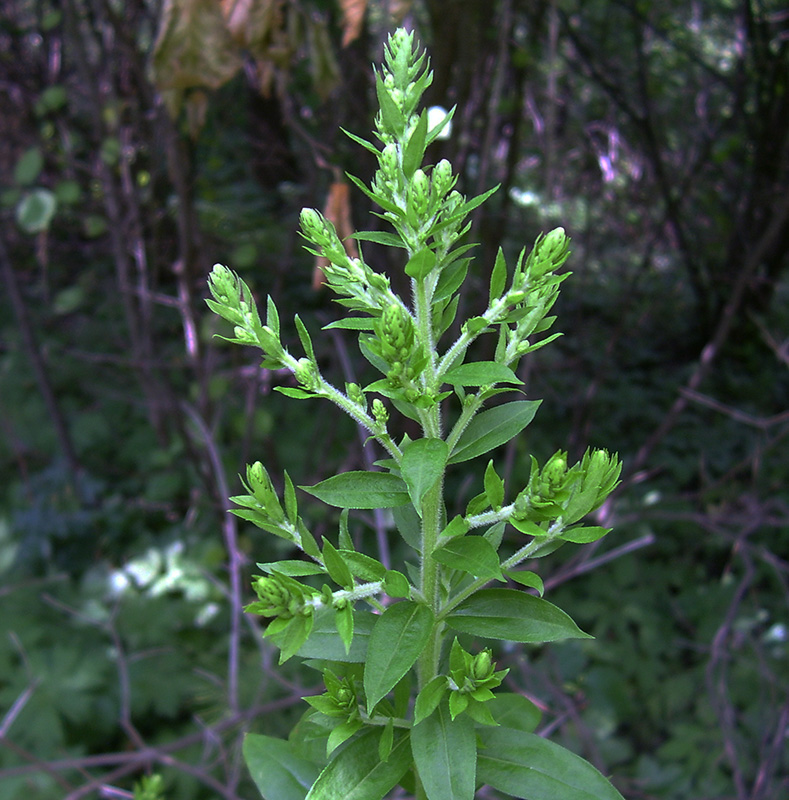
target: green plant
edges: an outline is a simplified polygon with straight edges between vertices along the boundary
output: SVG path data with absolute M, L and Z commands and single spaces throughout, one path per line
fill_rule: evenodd
M 529 482 L 507 503 L 504 482 L 490 460 L 482 477 L 483 491 L 471 500 L 464 514 L 448 519 L 444 479 L 447 469 L 488 453 L 520 434 L 534 418 L 540 401 L 522 399 L 484 409 L 487 401 L 522 384 L 514 370 L 522 357 L 560 335 L 543 336 L 555 318 L 548 316 L 565 275 L 555 274 L 568 257 L 568 239 L 560 227 L 538 238 L 531 252 L 522 251 L 510 278 L 501 250 L 493 267 L 486 311 L 463 322 L 454 341 L 444 348 L 442 338 L 455 324 L 460 290 L 469 266 L 466 219 L 495 189 L 468 201 L 456 191 L 451 165 L 444 159 L 427 171 L 421 168 L 426 149 L 450 118 L 432 129 L 416 105 L 431 79 L 424 54 L 420 55 L 411 35 L 400 29 L 391 35 L 376 85 L 380 107 L 375 130 L 383 148 L 348 134 L 377 157 L 379 167 L 369 188 L 353 176 L 351 180 L 377 204 L 395 232 L 357 232 L 355 239 L 403 249 L 413 297 L 409 304 L 392 291 L 388 278 L 347 253 L 332 224 L 315 210 L 303 209 L 300 226 L 312 252 L 327 258 L 326 281 L 354 315 L 326 326 L 357 331 L 362 354 L 384 377 L 368 385 L 347 384 L 342 392 L 322 376 L 308 331 L 297 315 L 294 321 L 305 355 L 297 359 L 282 346 L 278 310 L 269 297 L 264 324 L 247 284 L 224 266 L 216 265 L 210 277 L 211 309 L 234 325 L 231 341 L 261 348 L 264 367 L 290 370 L 298 385 L 279 389 L 293 398 L 327 398 L 363 426 L 386 453 L 375 471 L 345 472 L 300 489 L 341 510 L 337 542 L 316 540 L 299 514 L 296 486 L 285 472 L 283 503 L 259 461 L 247 467 L 244 495 L 233 498 L 235 514 L 297 547 L 306 558 L 261 564 L 253 583 L 258 599 L 246 609 L 268 619 L 265 635 L 281 650 L 280 663 L 297 655 L 322 672 L 327 692 L 306 699 L 310 706 L 287 741 L 250 733 L 245 742 L 245 759 L 263 796 L 269 800 L 381 799 L 398 784 L 421 800 L 470 800 L 480 784 L 529 800 L 621 797 L 611 784 L 585 760 L 533 733 L 540 715 L 520 694 L 496 692 L 507 670 L 497 670 L 489 647 L 472 654 L 475 638 L 532 643 L 587 637 L 563 611 L 542 598 L 541 577 L 521 566 L 570 542 L 592 542 L 609 531 L 583 522 L 616 486 L 621 466 L 615 454 L 591 449 L 572 467 L 561 450 L 541 466 L 532 456 Z M 399 572 L 355 547 L 349 528 L 350 509 L 391 509 L 397 529 L 415 557 Z M 419 424 L 421 438 L 390 435 L 390 408 Z M 468 360 L 473 342 L 490 331 L 497 335 L 493 360 Z M 502 534 L 509 523 L 525 539 L 510 553 Z M 510 581 L 536 591 L 489 586 Z M 459 413 L 446 408 L 453 393 L 459 402 Z

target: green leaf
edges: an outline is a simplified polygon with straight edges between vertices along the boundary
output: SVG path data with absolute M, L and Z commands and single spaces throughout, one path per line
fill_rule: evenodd
M 378 156 L 380 152 L 378 148 L 368 141 L 340 127 L 340 130 L 352 140 L 363 147 L 376 156 Z
M 441 703 L 435 712 L 415 726 L 411 732 L 412 752 L 420 779 L 429 800 L 473 800 L 476 786 L 476 740 L 474 722 L 464 714 L 452 721 L 446 703 Z
M 286 470 L 284 474 L 285 485 L 284 490 L 284 496 L 286 515 L 290 523 L 295 526 L 298 520 L 298 508 L 294 485 Z
M 379 747 L 382 730 L 372 729 L 364 732 L 340 749 L 320 774 L 307 795 L 306 800 L 381 800 L 400 780 L 412 763 L 408 733 L 397 736 L 385 763 L 379 759 Z
M 376 90 L 380 108 L 381 119 L 383 124 L 382 127 L 391 131 L 397 135 L 402 134 L 405 122 L 402 112 L 390 95 L 386 88 L 380 74 L 376 73 Z
M 532 571 L 524 570 L 507 570 L 505 573 L 507 577 L 520 584 L 537 590 L 541 597 L 544 593 L 544 584 L 540 576 Z
M 420 511 L 422 498 L 432 488 L 442 475 L 445 468 L 448 452 L 447 443 L 437 438 L 423 438 L 410 442 L 404 447 L 401 468 L 402 475 L 415 508 Z
M 335 614 L 335 622 L 337 630 L 345 648 L 346 655 L 350 653 L 350 648 L 353 640 L 354 628 L 353 606 L 349 604 L 337 610 Z
M 456 515 L 446 526 L 440 533 L 440 540 L 448 539 L 463 535 L 468 532 L 469 526 L 465 518 L 460 515 Z
M 361 471 L 350 471 L 333 476 L 313 486 L 300 486 L 301 489 L 330 505 L 341 508 L 365 509 L 390 508 L 408 503 L 409 497 L 406 485 L 400 478 L 390 473 Z
M 487 466 L 484 475 L 484 484 L 486 497 L 491 507 L 497 511 L 501 509 L 504 501 L 505 491 L 504 482 L 497 473 L 493 465 L 492 459 Z
M 415 702 L 414 713 L 414 724 L 417 725 L 424 719 L 432 714 L 446 694 L 448 690 L 447 679 L 445 675 L 438 675 L 429 682 L 424 687 L 418 694 Z
M 364 673 L 364 687 L 367 699 L 368 711 L 372 711 L 375 706 L 411 668 L 421 654 L 429 638 L 434 621 L 433 613 L 427 605 L 405 600 L 388 607 L 378 619 L 370 636 Z
M 506 262 L 501 246 L 498 251 L 491 277 L 489 296 L 489 306 L 502 295 L 505 287 L 507 273 Z
M 250 733 L 246 735 L 243 744 L 243 755 L 251 776 L 264 799 L 269 800 L 304 800 L 309 789 L 315 781 L 320 771 L 317 765 L 296 755 L 290 742 L 272 737 Z
M 473 419 L 457 442 L 448 460 L 449 464 L 460 463 L 487 452 L 507 442 L 522 431 L 533 419 L 541 401 L 517 401 L 498 406 L 481 413 Z
M 374 329 L 374 319 L 365 317 L 351 317 L 335 321 L 323 326 L 322 330 L 338 329 L 357 330 L 361 330 L 365 331 Z
M 488 580 L 493 579 L 503 580 L 498 556 L 496 551 L 488 541 L 480 536 L 466 536 L 453 539 L 445 545 L 433 552 L 433 558 L 443 565 L 466 572 L 472 576 Z
M 340 586 L 346 589 L 353 588 L 354 583 L 353 576 L 350 570 L 340 554 L 328 539 L 324 539 L 323 558 L 326 569 L 332 580 Z
M 454 630 L 482 637 L 526 643 L 539 643 L 571 638 L 593 638 L 579 629 L 573 620 L 563 611 L 547 601 L 513 589 L 498 588 L 481 590 L 463 602 L 446 617 L 446 624 Z
M 42 232 L 48 228 L 54 216 L 57 206 L 57 201 L 54 194 L 49 189 L 37 188 L 24 195 L 16 209 L 16 217 L 19 227 L 27 233 L 33 234 Z
M 350 649 L 346 654 L 345 646 L 337 629 L 334 610 L 325 609 L 316 613 L 313 628 L 308 639 L 299 649 L 297 655 L 304 659 L 315 659 L 348 663 L 361 663 L 365 661 L 369 639 L 373 628 L 379 617 L 369 612 L 354 611 L 353 638 Z
M 400 235 L 382 231 L 365 231 L 352 234 L 350 238 L 360 241 L 369 241 L 391 247 L 407 248 Z
M 423 160 L 426 144 L 427 130 L 428 126 L 427 111 L 423 110 L 404 150 L 402 168 L 406 179 L 410 179 Z
M 410 584 L 404 574 L 395 570 L 387 570 L 384 576 L 384 589 L 390 597 L 401 598 L 405 598 L 409 597 L 411 588 Z
M 274 390 L 294 399 L 309 399 L 317 397 L 317 394 L 294 387 L 275 386 Z
M 611 528 L 592 526 L 577 526 L 566 530 L 561 533 L 561 539 L 569 542 L 581 544 L 597 541 L 611 531 Z
M 272 636 L 271 640 L 280 650 L 279 664 L 283 664 L 297 653 L 307 640 L 314 625 L 314 616 L 297 615 L 288 621 L 285 629 Z
M 14 171 L 14 181 L 18 184 L 25 186 L 31 185 L 35 182 L 43 168 L 44 162 L 40 148 L 36 147 L 32 147 L 23 153 L 17 162 Z
M 259 563 L 257 565 L 260 569 L 270 574 L 275 571 L 287 576 L 296 577 L 301 577 L 311 575 L 325 574 L 326 570 L 318 564 L 312 562 L 296 560 L 280 560 L 282 561 Z
M 354 576 L 359 578 L 364 581 L 375 581 L 383 579 L 386 572 L 386 567 L 379 561 L 368 555 L 351 550 L 342 549 L 338 551 Z
M 500 692 L 484 705 L 491 713 L 497 723 L 506 727 L 531 733 L 537 728 L 542 715 L 540 709 L 524 696 L 512 693 Z
M 298 315 L 295 315 L 294 320 L 299 338 L 306 355 L 310 360 L 314 362 L 316 361 L 313 347 L 309 333 L 306 327 Z
M 622 796 L 605 777 L 588 762 L 561 746 L 531 733 L 504 727 L 480 728 L 477 733 L 481 741 L 478 757 L 477 777 L 479 781 L 511 796 L 526 800 L 623 800 Z
M 425 278 L 436 265 L 436 254 L 428 247 L 418 251 L 409 259 L 404 268 L 407 275 L 418 280 Z
M 521 384 L 523 383 L 508 366 L 493 361 L 466 363 L 449 370 L 444 376 L 443 381 L 453 386 L 472 386 L 476 387 L 498 383 Z

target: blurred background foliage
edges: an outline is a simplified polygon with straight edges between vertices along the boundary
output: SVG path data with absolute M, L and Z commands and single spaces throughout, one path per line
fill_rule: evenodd
M 599 543 L 557 553 L 538 564 L 550 595 L 597 640 L 505 651 L 510 689 L 527 693 L 544 711 L 541 729 L 591 760 L 632 800 L 778 800 L 789 792 L 789 462 L 786 445 L 789 428 L 789 11 L 775 0 L 69 0 L 5 0 L 0 17 L 0 703 L 0 783 L 3 800 L 75 800 L 87 797 L 254 798 L 240 758 L 239 740 L 247 729 L 285 736 L 319 677 L 290 663 L 274 670 L 275 655 L 240 610 L 255 563 L 287 555 L 282 546 L 224 513 L 246 461 L 257 459 L 305 484 L 373 462 L 358 430 L 310 401 L 295 403 L 270 390 L 289 376 L 258 370 L 255 354 L 211 338 L 223 328 L 203 303 L 206 276 L 215 260 L 242 272 L 260 298 L 273 294 L 286 320 L 297 310 L 313 331 L 341 313 L 326 295 L 295 230 L 304 205 L 324 208 L 342 230 L 380 225 L 363 196 L 345 191 L 344 170 L 368 180 L 374 164 L 337 129 L 368 135 L 375 106 L 370 64 L 379 60 L 385 35 L 399 23 L 414 28 L 429 49 L 435 76 L 428 102 L 457 110 L 450 138 L 434 144 L 430 159 L 450 158 L 468 195 L 502 184 L 475 216 L 472 237 L 480 242 L 463 313 L 474 314 L 499 243 L 511 257 L 541 231 L 562 223 L 573 238 L 572 271 L 556 310 L 565 336 L 522 365 L 529 396 L 546 399 L 528 433 L 498 455 L 512 492 L 528 477 L 528 453 L 543 459 L 560 446 L 578 457 L 589 444 L 618 450 L 626 463 L 626 480 L 600 517 L 616 531 Z M 334 330 L 316 343 L 325 373 L 338 382 L 366 377 L 366 366 Z M 384 520 L 358 515 L 351 523 L 395 563 L 402 555 Z M 470 471 L 456 474 L 457 512 L 482 488 Z M 309 521 L 319 534 L 336 531 L 335 513 L 313 504 Z M 399 281 L 391 255 L 368 246 L 365 257 Z

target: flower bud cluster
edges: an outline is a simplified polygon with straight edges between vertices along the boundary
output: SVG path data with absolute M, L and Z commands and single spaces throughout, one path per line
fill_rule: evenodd
M 408 186 L 406 198 L 408 208 L 419 218 L 423 218 L 427 215 L 430 204 L 431 194 L 430 180 L 422 169 L 416 169 Z
M 385 308 L 376 323 L 375 328 L 380 348 L 380 354 L 389 364 L 407 361 L 413 351 L 415 339 L 415 331 L 413 319 L 408 311 L 400 303 L 392 303 Z
M 400 29 L 393 33 L 385 47 L 382 75 L 383 88 L 404 119 L 409 129 L 416 125 L 416 116 L 414 112 L 421 96 L 432 79 L 427 67 L 425 54 L 418 56 L 413 33 Z M 376 121 L 379 134 L 384 141 L 399 132 L 386 129 L 383 114 L 379 114 Z
M 234 325 L 234 335 L 237 341 L 243 343 L 258 343 L 256 334 L 261 324 L 251 293 L 245 283 L 226 267 L 220 264 L 215 264 L 209 276 L 209 288 L 215 300 L 207 302 L 214 311 Z
M 375 421 L 385 430 L 389 417 L 389 413 L 383 403 L 379 398 L 374 398 L 372 405 L 372 411 Z
M 363 391 L 359 385 L 355 383 L 346 383 L 346 395 L 350 401 L 362 411 L 366 412 L 367 408 L 367 400 Z
M 495 671 L 495 663 L 492 659 L 491 650 L 487 648 L 473 656 L 462 648 L 456 638 L 450 654 L 450 672 L 447 678 L 447 684 L 450 691 L 449 706 L 452 719 L 466 710 L 476 719 L 484 717 L 486 722 L 488 714 L 479 705 L 494 698 L 493 689 L 497 688 L 502 682 L 509 670 Z
M 234 338 L 228 341 L 258 346 L 263 350 L 266 356 L 263 366 L 274 369 L 288 366 L 288 356 L 280 341 L 278 325 L 262 324 L 251 292 L 246 283 L 226 267 L 220 264 L 215 264 L 209 277 L 209 288 L 214 299 L 206 299 L 208 306 L 216 313 L 234 325 Z
M 322 388 L 322 380 L 317 366 L 313 360 L 302 356 L 296 363 L 294 369 L 294 375 L 296 379 L 303 388 L 312 392 L 319 392 Z
M 318 592 L 287 576 L 277 573 L 267 576 L 255 576 L 252 585 L 259 600 L 245 607 L 245 611 L 267 617 L 277 618 L 281 620 L 289 620 L 299 616 L 311 616 L 314 611 L 314 604 L 308 601 Z
M 435 166 L 432 173 L 431 198 L 432 203 L 437 204 L 442 201 L 449 191 L 453 188 L 458 179 L 453 175 L 451 163 L 446 159 L 441 159 Z
M 512 520 L 527 519 L 533 521 L 542 521 L 554 519 L 562 516 L 564 503 L 569 499 L 571 490 L 577 478 L 577 467 L 568 473 L 565 451 L 559 451 L 552 456 L 540 471 L 536 460 L 532 455 L 532 467 L 528 485 L 516 498 Z
M 376 313 L 395 298 L 390 288 L 389 280 L 386 276 L 376 272 L 360 259 L 348 255 L 339 237 L 333 224 L 315 209 L 305 208 L 299 213 L 303 236 L 319 249 L 310 251 L 317 255 L 324 256 L 329 262 L 322 269 L 331 288 L 339 294 L 353 299 L 340 301 L 349 308 Z
M 358 692 L 356 681 L 350 677 L 339 677 L 327 668 L 323 674 L 325 684 L 327 691 L 322 695 L 303 698 L 307 703 L 321 713 L 329 717 L 338 719 L 351 720 L 360 718 Z
M 557 451 L 540 470 L 536 460 L 532 456 L 532 466 L 528 485 L 516 498 L 511 520 L 517 526 L 518 521 L 542 522 L 550 520 L 561 519 L 564 524 L 572 524 L 600 506 L 616 485 L 621 471 L 621 463 L 616 455 L 612 455 L 604 450 L 588 450 L 580 462 L 567 469 L 567 452 Z

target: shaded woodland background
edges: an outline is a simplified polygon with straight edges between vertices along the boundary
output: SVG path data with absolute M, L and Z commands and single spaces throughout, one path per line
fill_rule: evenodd
M 542 231 L 564 224 L 573 240 L 572 272 L 555 311 L 564 337 L 527 360 L 521 376 L 543 407 L 527 433 L 501 454 L 511 492 L 524 484 L 531 452 L 542 460 L 562 446 L 576 459 L 589 444 L 619 451 L 627 466 L 624 482 L 602 514 L 615 531 L 595 545 L 563 549 L 537 565 L 552 598 L 597 639 L 501 652 L 511 690 L 525 692 L 545 710 L 540 729 L 610 773 L 627 800 L 777 800 L 789 794 L 789 309 L 789 11 L 770 0 L 390 0 L 5 0 L 0 18 L 0 572 L 0 795 L 5 800 L 129 797 L 142 774 L 161 773 L 168 800 L 256 797 L 240 759 L 240 739 L 249 730 L 284 736 L 303 709 L 300 696 L 318 689 L 318 675 L 289 662 L 281 670 L 255 623 L 241 613 L 254 563 L 286 555 L 280 543 L 224 513 L 246 461 L 257 460 L 305 485 L 374 460 L 351 423 L 312 401 L 294 402 L 270 390 L 288 376 L 258 370 L 256 354 L 211 337 L 224 329 L 204 305 L 206 275 L 217 260 L 243 273 L 261 299 L 271 293 L 286 321 L 297 311 L 312 331 L 343 313 L 313 281 L 314 264 L 296 234 L 299 209 L 314 205 L 367 230 L 381 224 L 359 193 L 343 194 L 344 170 L 369 180 L 373 161 L 338 130 L 369 136 L 374 105 L 372 71 L 387 33 L 403 21 L 429 47 L 435 78 L 427 102 L 457 109 L 451 139 L 436 144 L 430 158 L 450 157 L 466 195 L 502 184 L 473 220 L 472 240 L 480 242 L 463 313 L 472 314 L 500 243 L 511 258 Z M 364 380 L 367 368 L 349 341 L 333 330 L 316 346 L 327 378 Z M 396 537 L 360 515 L 355 533 L 376 539 L 383 560 L 401 559 Z M 481 489 L 471 469 L 455 476 L 458 511 Z M 311 530 L 332 532 L 336 517 L 315 503 Z M 368 247 L 367 260 L 397 276 L 391 254 Z

